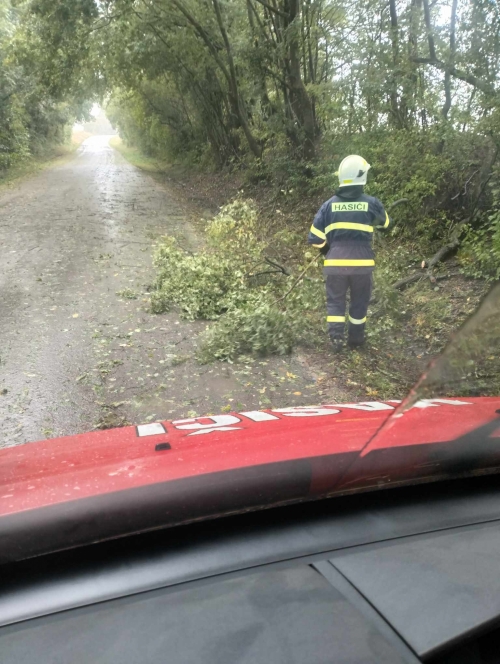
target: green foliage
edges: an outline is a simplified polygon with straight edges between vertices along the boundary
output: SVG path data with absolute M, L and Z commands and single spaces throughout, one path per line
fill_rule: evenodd
M 176 153 L 172 146 L 171 133 L 166 126 L 162 125 L 157 116 L 149 114 L 146 100 L 137 93 L 124 91 L 120 89 L 116 89 L 106 107 L 106 113 L 112 124 L 119 127 L 121 136 L 128 146 L 138 147 L 146 155 L 168 161 Z
M 202 337 L 199 356 L 202 361 L 217 359 L 233 360 L 240 355 L 249 354 L 265 355 L 272 353 L 287 354 L 300 339 L 309 343 L 319 328 L 318 310 L 323 313 L 324 289 L 322 278 L 311 276 L 293 289 L 293 276 L 288 277 L 264 260 L 265 243 L 258 239 L 259 220 L 253 201 L 236 200 L 223 208 L 207 227 L 207 246 L 194 255 L 182 250 L 172 238 L 165 238 L 159 243 L 154 256 L 157 278 L 151 297 L 153 311 L 160 314 L 175 305 L 186 319 L 217 320 Z
M 4 105 L 0 113 L 0 174 L 9 168 L 26 159 L 30 155 L 29 144 L 30 135 L 24 122 L 25 114 L 23 109 L 17 98 L 13 96 L 9 101 L 9 103 Z
M 120 297 L 126 299 L 137 299 L 138 296 L 136 292 L 129 288 L 125 288 L 122 290 L 117 292 L 116 294 Z
M 477 229 L 467 229 L 466 237 L 461 250 L 461 261 L 464 273 L 469 276 L 476 278 L 482 278 L 488 281 L 500 280 L 500 206 L 493 213 L 488 216 L 489 224 Z
M 157 313 L 168 310 L 172 305 L 179 307 L 184 317 L 191 320 L 198 318 L 212 320 L 218 317 L 232 307 L 237 306 L 245 302 L 253 286 L 249 278 L 253 263 L 259 262 L 263 246 L 256 238 L 257 213 L 252 202 L 238 200 L 222 208 L 221 212 L 207 225 L 208 245 L 195 255 L 181 249 L 173 238 L 165 238 L 159 245 L 155 253 L 154 260 L 158 273 L 155 289 L 152 295 L 152 308 Z
M 190 320 L 200 318 L 210 320 L 217 318 L 237 299 L 242 289 L 242 272 L 235 269 L 235 264 L 231 257 L 224 257 L 215 252 L 203 251 L 196 255 L 189 254 L 178 247 L 174 238 L 165 238 L 159 245 L 154 256 L 154 263 L 158 271 L 156 284 L 151 296 L 152 308 L 155 313 L 167 311 L 173 306 L 179 307 L 184 317 Z
M 208 222 L 207 235 L 210 246 L 223 255 L 230 256 L 237 261 L 240 268 L 247 267 L 259 259 L 265 247 L 264 243 L 258 239 L 259 222 L 257 209 L 253 201 L 237 199 L 222 208 L 218 215 Z
M 374 273 L 373 301 L 369 309 L 370 324 L 367 330 L 367 336 L 373 341 L 381 340 L 392 330 L 396 328 L 401 318 L 401 304 L 399 292 L 395 290 L 393 285 L 402 275 L 410 259 L 410 252 L 405 247 L 386 247 L 378 253 L 377 262 L 377 267 Z
M 487 211 L 481 212 L 477 215 L 477 222 L 473 217 L 465 229 L 464 237 L 461 245 L 459 257 L 461 262 L 463 271 L 466 275 L 476 278 L 480 278 L 490 282 L 500 279 L 500 170 L 497 165 L 493 170 L 490 176 L 491 206 Z
M 437 34 L 427 35 L 422 6 L 398 5 L 395 29 L 383 5 L 359 0 L 347 8 L 337 0 L 318 0 L 296 3 L 277 0 L 272 22 L 267 8 L 254 0 L 235 2 L 160 1 L 143 5 L 139 13 L 128 0 L 98 3 L 93 0 L 32 0 L 29 26 L 44 69 L 43 79 L 56 90 L 74 89 L 74 78 L 83 90 L 105 86 L 113 91 L 109 110 L 124 139 L 159 157 L 175 156 L 206 165 L 209 160 L 218 166 L 251 163 L 253 180 L 266 178 L 268 160 L 273 162 L 272 173 L 280 174 L 295 188 L 310 180 L 327 185 L 328 174 L 314 173 L 315 156 L 331 147 L 330 158 L 337 162 L 357 140 L 365 155 L 365 140 L 371 143 L 369 159 L 386 167 L 390 177 L 379 183 L 380 192 L 394 194 L 392 174 L 398 185 L 404 180 L 412 205 L 418 205 L 423 195 L 428 198 L 441 183 L 445 143 L 461 128 L 479 125 L 485 101 L 462 84 L 466 71 L 478 72 L 477 91 L 493 89 L 498 76 L 498 15 L 483 3 L 469 5 L 460 3 L 453 21 L 456 71 L 448 93 L 454 97 L 451 108 L 443 109 L 443 77 L 428 74 L 430 68 L 415 61 L 428 39 L 434 39 L 437 62 L 449 62 L 450 23 L 438 4 L 430 7 L 430 20 Z M 394 145 L 405 158 L 386 162 L 386 137 L 399 130 L 406 132 Z M 413 157 L 418 156 L 423 169 L 411 171 Z M 302 173 L 292 167 L 295 162 L 302 162 Z M 422 161 L 422 149 L 429 157 Z
M 376 137 L 367 150 L 367 158 L 374 166 L 369 188 L 371 193 L 388 203 L 399 198 L 408 198 L 404 213 L 414 218 L 420 218 L 415 231 L 419 231 L 425 223 L 425 203 L 433 199 L 443 180 L 450 176 L 451 164 L 446 155 L 437 154 L 437 139 L 431 134 L 422 134 L 412 131 L 399 131 L 396 141 L 391 133 Z
M 70 130 L 76 116 L 84 113 L 88 106 L 87 102 L 81 102 L 80 106 L 73 100 L 61 100 L 54 97 L 47 87 L 43 85 L 36 69 L 40 62 L 33 42 L 28 40 L 21 10 L 12 6 L 9 0 L 0 0 L 0 176 L 8 170 L 32 157 L 43 157 L 53 154 L 54 147 L 69 142 Z
M 428 35 L 421 4 L 400 3 L 391 18 L 382 4 L 358 0 L 347 7 L 338 0 L 276 1 L 273 12 L 262 2 L 198 2 L 194 0 L 145 2 L 139 11 L 129 0 L 29 0 L 19 4 L 22 26 L 15 39 L 18 62 L 39 87 L 40 98 L 77 102 L 110 93 L 109 113 L 125 140 L 159 159 L 181 158 L 197 164 L 223 166 L 251 164 L 252 179 L 266 179 L 269 172 L 280 185 L 314 194 L 332 186 L 332 173 L 345 153 L 360 152 L 374 164 L 373 192 L 389 202 L 398 195 L 408 197 L 408 213 L 419 221 L 411 229 L 426 232 L 435 220 L 428 210 L 448 185 L 462 184 L 454 158 L 461 152 L 448 149 L 458 133 L 484 139 L 498 103 L 497 83 L 500 65 L 498 37 L 500 19 L 491 3 L 456 3 L 453 19 L 443 12 L 440 3 L 431 4 L 429 20 L 433 28 Z M 453 60 L 454 68 L 450 78 L 437 71 Z M 435 55 L 425 64 L 425 43 L 433 44 Z M 0 17 L 7 4 L 8 0 L 0 0 Z M 447 224 L 450 217 L 440 217 L 439 224 Z
M 234 306 L 209 327 L 202 336 L 197 358 L 202 362 L 217 360 L 235 361 L 241 356 L 250 355 L 265 356 L 271 354 L 283 355 L 288 353 L 299 343 L 308 346 L 314 346 L 324 329 L 324 284 L 321 278 L 309 278 L 285 298 L 277 298 L 274 289 L 263 288 L 250 292 L 240 307 Z
M 208 328 L 202 338 L 198 358 L 201 362 L 207 362 L 215 359 L 232 361 L 243 355 L 261 355 L 276 354 L 281 355 L 289 353 L 299 337 L 301 331 L 299 319 L 275 305 L 262 293 L 258 292 L 249 297 L 241 308 L 234 308 L 229 311 L 212 326 Z

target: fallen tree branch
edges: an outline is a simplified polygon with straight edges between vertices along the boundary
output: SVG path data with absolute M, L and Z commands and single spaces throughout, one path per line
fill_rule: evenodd
M 290 276 L 290 272 L 284 267 L 277 263 L 267 257 L 264 257 L 265 262 L 266 262 L 273 267 L 274 267 L 287 276 Z
M 319 252 L 318 255 L 313 258 L 304 269 L 297 278 L 292 285 L 284 295 L 279 298 L 273 303 L 274 305 L 284 300 L 292 291 L 299 283 L 303 278 L 306 273 L 313 264 L 317 263 L 318 259 L 322 257 Z
M 424 278 L 425 275 L 421 273 L 415 273 L 398 281 L 393 284 L 393 287 L 398 290 L 402 290 L 408 285 Z
M 283 274 L 281 271 L 275 270 L 270 270 L 266 271 L 260 272 L 253 274 L 247 276 L 248 279 L 255 278 L 259 276 L 267 275 L 272 274 L 276 275 Z
M 487 178 L 483 181 L 476 199 L 471 213 L 468 219 L 461 222 L 457 225 L 449 242 L 439 249 L 430 260 L 426 262 L 427 268 L 427 273 L 432 282 L 433 277 L 432 270 L 434 266 L 456 251 L 459 247 L 461 242 L 460 236 L 464 226 L 472 223 L 476 214 L 482 196 L 493 174 L 491 171 Z M 496 162 L 500 149 L 500 145 L 496 150 L 489 169 L 491 169 Z
M 410 200 L 407 198 L 401 198 L 403 199 L 399 199 L 391 204 L 387 209 L 388 212 L 392 210 L 395 207 L 403 203 L 406 203 Z
M 461 222 L 456 228 L 454 233 L 450 241 L 441 247 L 426 264 L 427 270 L 427 275 L 432 280 L 433 277 L 432 272 L 433 268 L 440 262 L 456 251 L 460 245 L 460 233 L 466 222 Z
M 393 287 L 398 290 L 403 290 L 407 286 L 412 283 L 414 283 L 427 278 L 433 283 L 460 275 L 460 271 L 457 271 L 431 277 L 430 279 L 427 274 L 423 273 L 415 273 L 394 283 Z
M 252 278 L 263 275 L 270 274 L 282 274 L 286 276 L 290 276 L 290 272 L 283 266 L 268 258 L 269 257 L 264 257 L 264 259 L 256 263 L 251 266 L 251 271 L 261 265 L 269 265 L 275 269 L 273 270 L 268 270 L 260 272 L 253 274 L 248 273 L 244 276 L 247 278 Z
M 461 275 L 461 271 L 457 271 L 453 272 L 450 272 L 446 274 L 436 276 L 435 279 L 437 281 L 445 280 L 446 279 Z
M 476 169 L 465 183 L 463 189 L 460 191 L 453 197 L 449 200 L 453 201 L 462 196 L 466 195 L 467 191 L 467 187 L 468 185 L 476 174 L 478 173 L 480 169 Z

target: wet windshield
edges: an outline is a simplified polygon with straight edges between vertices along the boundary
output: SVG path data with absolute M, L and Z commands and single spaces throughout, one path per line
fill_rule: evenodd
M 321 429 L 320 419 L 364 403 L 379 415 L 364 431 L 360 454 L 406 437 L 407 414 L 417 429 L 416 411 L 427 418 L 426 443 L 438 442 L 437 404 L 500 396 L 500 197 L 499 14 L 491 3 L 391 2 L 387 6 L 356 0 L 347 7 L 335 0 L 204 2 L 165 0 L 158 2 L 32 0 L 22 3 L 0 0 L 0 449 L 83 434 L 123 430 L 167 444 L 166 432 L 238 432 L 242 421 L 281 423 L 308 417 L 334 447 L 337 424 Z M 448 441 L 493 421 L 496 409 L 451 432 Z M 284 446 L 295 451 L 291 425 Z M 353 480 L 343 467 L 341 484 Z M 386 482 L 377 469 L 377 487 Z
M 497 472 L 500 464 L 500 450 L 497 445 L 500 438 L 500 363 L 500 284 L 496 284 L 480 303 L 477 310 L 451 338 L 441 355 L 432 361 L 410 392 L 366 442 L 360 454 L 343 475 L 337 489 L 351 490 L 395 486 L 399 483 L 436 480 L 465 475 Z M 445 416 L 428 411 L 443 406 L 455 407 L 455 413 Z M 484 409 L 470 417 L 469 406 Z M 392 449 L 390 454 L 380 459 L 380 453 Z

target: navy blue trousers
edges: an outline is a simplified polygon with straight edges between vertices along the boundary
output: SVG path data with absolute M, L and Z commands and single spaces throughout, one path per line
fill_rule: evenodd
M 350 302 L 348 320 L 348 340 L 358 343 L 364 341 L 367 310 L 372 290 L 372 273 L 366 274 L 337 275 L 326 275 L 327 315 L 328 328 L 331 339 L 344 340 L 346 315 L 346 301 L 348 290 L 350 293 Z

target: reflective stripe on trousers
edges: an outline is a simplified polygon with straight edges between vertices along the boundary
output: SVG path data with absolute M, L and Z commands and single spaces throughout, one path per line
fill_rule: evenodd
M 327 310 L 327 321 L 330 336 L 337 339 L 343 339 L 345 333 L 346 311 L 346 300 L 347 292 L 350 291 L 349 323 L 348 334 L 350 340 L 359 342 L 364 340 L 366 316 L 372 289 L 372 273 L 367 274 L 335 275 L 327 275 L 326 280 Z

